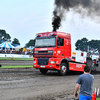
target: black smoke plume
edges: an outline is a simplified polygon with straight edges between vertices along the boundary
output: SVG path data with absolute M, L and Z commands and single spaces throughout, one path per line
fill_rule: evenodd
M 53 31 L 56 31 L 61 25 L 61 21 L 64 19 L 67 12 L 72 11 L 81 15 L 82 17 L 87 16 L 93 19 L 95 19 L 99 21 L 100 20 L 99 16 L 100 18 L 100 0 L 55 0 L 55 4 L 54 2 L 55 6 L 55 8 L 53 12 L 53 20 L 52 21 Z
M 52 24 L 53 28 L 53 31 L 55 31 L 59 28 L 61 23 L 61 19 L 60 16 L 58 16 L 56 11 L 53 12 L 54 16 Z M 55 28 L 55 26 L 56 26 L 56 27 Z

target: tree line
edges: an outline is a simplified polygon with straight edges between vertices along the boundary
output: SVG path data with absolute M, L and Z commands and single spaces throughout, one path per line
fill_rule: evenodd
M 18 39 L 16 38 L 13 39 L 13 41 L 11 41 L 11 37 L 10 34 L 8 34 L 5 30 L 1 29 L 0 30 L 0 44 L 6 41 L 11 42 L 11 43 L 13 46 L 17 46 L 21 44 L 20 43 Z M 24 48 L 25 47 L 35 46 L 34 45 L 35 41 L 36 40 L 33 39 L 29 40 L 29 42 L 25 44 Z
M 78 39 L 75 44 L 76 48 L 76 50 L 88 51 L 88 49 L 91 50 L 96 50 L 100 51 L 100 40 L 94 40 L 93 38 L 90 42 L 87 38 L 81 38 L 83 39 Z

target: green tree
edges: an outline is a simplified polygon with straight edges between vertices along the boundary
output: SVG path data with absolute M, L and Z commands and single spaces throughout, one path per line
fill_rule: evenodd
M 16 38 L 14 38 L 12 42 L 12 45 L 17 46 L 15 45 L 20 45 L 20 43 L 18 39 Z
M 78 50 L 87 51 L 88 43 L 88 39 L 86 38 L 82 38 L 81 40 L 77 40 L 76 44 L 75 42 L 76 50 Z
M 88 45 L 89 43 L 89 48 L 92 49 L 96 49 L 100 51 L 100 40 L 93 40 L 89 41 Z
M 88 45 L 89 46 L 89 50 L 96 50 L 96 49 L 100 51 L 100 40 L 93 40 L 93 39 L 90 41 L 87 40 L 89 39 L 84 38 L 80 40 L 77 40 L 76 44 L 75 42 L 76 50 L 88 51 L 87 50 Z
M 10 35 L 8 33 L 7 34 L 5 30 L 0 30 L 0 44 L 3 42 L 8 41 L 12 41 L 9 39 L 11 39 Z
M 32 46 L 32 48 L 35 44 L 35 38 L 34 40 L 32 39 L 27 43 L 26 42 L 25 47 L 29 47 Z

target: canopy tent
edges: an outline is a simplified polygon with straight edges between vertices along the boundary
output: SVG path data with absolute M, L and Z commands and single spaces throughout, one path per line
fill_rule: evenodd
M 23 48 L 19 46 L 18 46 L 14 48 L 17 50 L 15 51 L 18 51 Z
M 0 47 L 3 48 L 15 48 L 13 45 L 12 46 L 10 42 L 2 42 L 4 43 L 0 44 Z
M 22 47 L 19 45 L 18 45 L 14 48 L 24 48 Z
M 25 48 L 28 50 L 33 50 L 34 47 L 28 47 L 30 48 Z

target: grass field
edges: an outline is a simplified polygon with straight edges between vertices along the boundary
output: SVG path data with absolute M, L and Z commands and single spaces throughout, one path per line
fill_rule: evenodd
M 34 66 L 30 65 L 16 65 L 14 66 L 4 66 L 0 67 L 1 68 L 29 68 Z
M 9 60 L 22 61 L 33 61 L 33 58 L 17 58 L 5 57 L 0 57 L 0 60 Z M 12 65 L 14 66 L 4 66 L 0 67 L 1 68 L 20 68 L 33 67 L 32 65 L 14 65 L 16 66 Z
M 96 98 L 96 100 L 100 100 L 100 98 Z
M 21 60 L 28 61 L 32 61 L 34 59 L 32 58 L 17 58 L 5 57 L 0 57 L 0 60 Z

